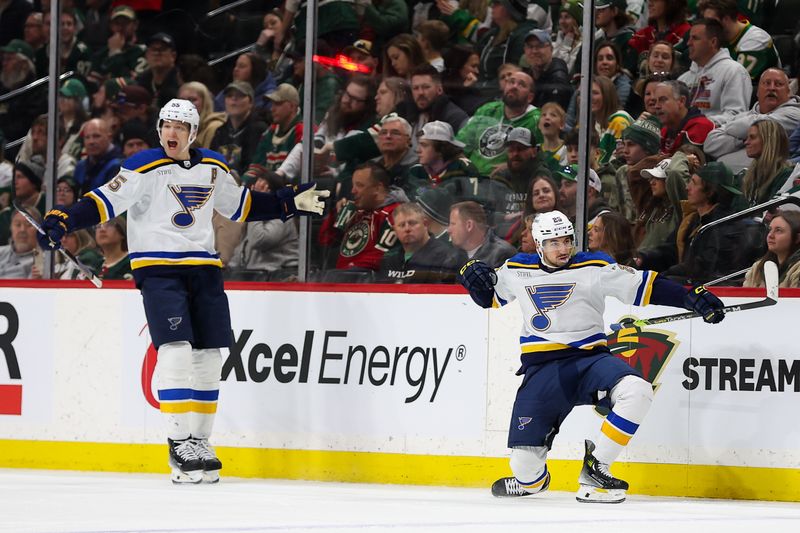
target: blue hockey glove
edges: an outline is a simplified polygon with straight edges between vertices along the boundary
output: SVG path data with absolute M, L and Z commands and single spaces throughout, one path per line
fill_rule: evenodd
M 476 304 L 484 308 L 488 308 L 492 307 L 494 295 L 494 287 L 497 282 L 497 276 L 494 270 L 486 264 L 478 260 L 470 260 L 460 270 L 458 278 L 459 283 L 467 289 L 471 297 Z
M 685 307 L 701 315 L 704 321 L 708 323 L 717 323 L 723 320 L 725 315 L 723 302 L 716 296 L 707 290 L 704 286 L 700 285 L 690 289 L 685 298 Z
M 61 240 L 68 231 L 69 225 L 69 214 L 55 207 L 46 213 L 42 223 L 42 227 L 44 234 L 38 233 L 37 238 L 41 247 L 47 250 L 58 250 L 61 246 Z
M 301 215 L 321 215 L 324 211 L 325 203 L 322 199 L 326 198 L 330 195 L 330 191 L 326 190 L 316 190 L 316 183 L 311 182 L 305 184 L 290 186 L 279 190 L 277 194 L 283 208 L 281 217 L 284 221 L 296 214 Z

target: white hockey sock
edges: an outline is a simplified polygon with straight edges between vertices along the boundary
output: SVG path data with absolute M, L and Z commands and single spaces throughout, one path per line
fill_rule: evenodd
M 610 395 L 612 410 L 602 424 L 600 434 L 596 441 L 596 448 L 593 454 L 599 462 L 609 464 L 613 463 L 630 440 L 649 411 L 653 396 L 651 384 L 637 376 L 629 375 L 620 380 L 611 391 Z
M 192 409 L 190 415 L 191 435 L 196 438 L 208 439 L 212 432 L 214 420 L 216 414 L 222 363 L 220 349 L 199 349 L 192 351 Z
M 167 426 L 167 436 L 173 440 L 183 440 L 190 436 L 189 418 L 192 398 L 191 383 L 191 362 L 192 354 L 191 345 L 187 342 L 180 342 L 168 343 L 159 347 L 156 371 L 158 376 L 158 394 L 160 405 L 160 409 L 164 416 Z
M 547 470 L 546 463 L 547 449 L 545 446 L 535 447 L 523 446 L 525 447 L 516 447 L 512 449 L 510 461 L 510 466 L 515 478 L 526 491 L 533 493 L 539 492 L 547 481 Z

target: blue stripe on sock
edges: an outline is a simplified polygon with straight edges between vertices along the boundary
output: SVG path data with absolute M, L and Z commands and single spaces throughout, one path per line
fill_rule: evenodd
M 192 399 L 196 400 L 207 401 L 217 401 L 219 394 L 219 390 L 192 390 Z
M 168 389 L 158 390 L 158 396 L 160 401 L 165 401 L 188 400 L 192 399 L 192 389 L 180 388 L 182 389 Z
M 632 435 L 637 431 L 639 425 L 629 421 L 622 417 L 618 415 L 612 411 L 607 415 L 607 421 L 614 426 L 627 434 Z

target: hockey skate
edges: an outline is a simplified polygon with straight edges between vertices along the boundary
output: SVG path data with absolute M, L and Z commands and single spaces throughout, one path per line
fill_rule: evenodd
M 608 464 L 601 463 L 592 455 L 595 448 L 594 442 L 585 439 L 585 454 L 583 466 L 579 479 L 580 486 L 576 496 L 577 501 L 588 503 L 620 503 L 624 501 L 626 496 L 626 491 L 629 487 L 627 482 L 613 477 L 610 472 Z
M 169 464 L 172 470 L 171 477 L 172 482 L 176 484 L 196 484 L 203 481 L 203 461 L 197 453 L 197 448 L 193 440 L 191 439 L 177 440 L 168 439 L 169 451 Z
M 531 491 L 524 489 L 515 477 L 507 477 L 501 478 L 494 482 L 491 489 L 493 497 L 520 497 L 535 494 L 546 491 L 549 486 L 551 477 L 548 471 L 544 483 L 539 487 Z
M 192 439 L 195 446 L 195 450 L 202 462 L 202 467 L 203 473 L 202 478 L 202 482 L 207 483 L 217 483 L 219 480 L 219 472 L 222 467 L 222 463 L 217 457 L 214 448 L 209 444 L 208 439 Z

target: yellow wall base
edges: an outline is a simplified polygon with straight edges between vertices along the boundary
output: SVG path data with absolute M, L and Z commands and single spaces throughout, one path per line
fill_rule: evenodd
M 465 456 L 433 456 L 379 453 L 219 447 L 217 452 L 224 465 L 223 472 L 226 476 L 349 482 L 474 487 L 489 487 L 496 478 L 510 475 L 507 459 Z M 630 483 L 630 493 L 647 495 L 791 501 L 800 501 L 800 469 L 784 469 L 642 463 L 618 463 L 613 466 L 614 474 Z M 152 473 L 168 473 L 166 445 L 0 440 L 0 467 L 15 468 Z M 552 476 L 551 490 L 572 491 L 577 489 L 577 479 L 581 465 L 580 461 L 552 460 L 547 463 Z

